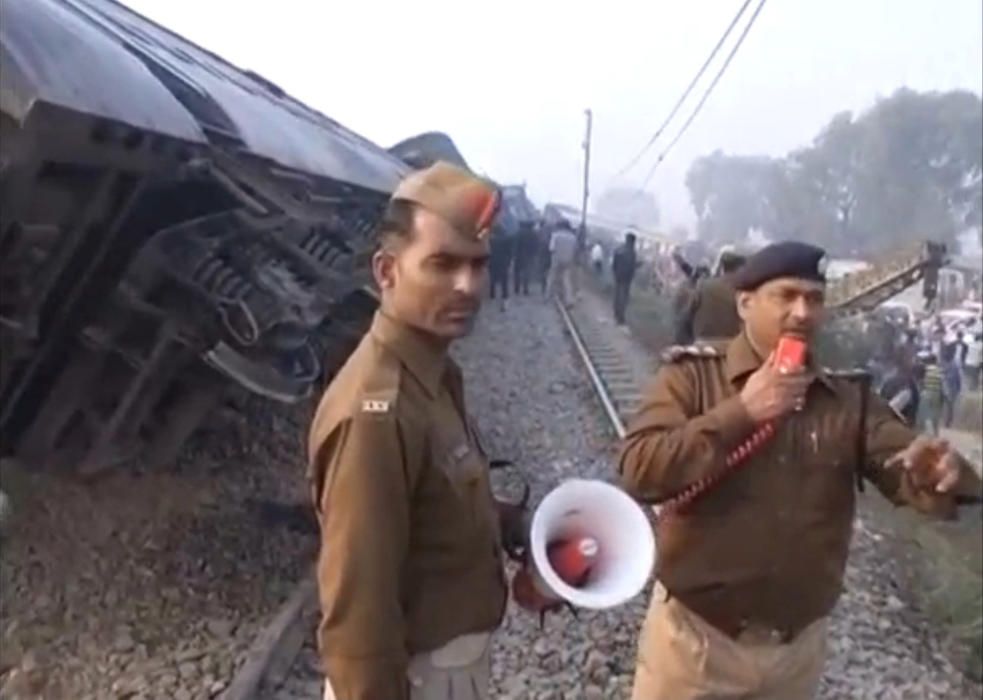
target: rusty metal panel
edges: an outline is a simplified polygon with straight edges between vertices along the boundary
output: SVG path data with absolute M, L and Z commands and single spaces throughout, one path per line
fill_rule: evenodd
M 267 81 L 238 69 L 190 42 L 110 0 L 63 0 L 71 7 L 158 71 L 163 71 L 168 80 L 177 82 L 191 99 L 200 99 L 212 116 L 222 121 L 223 135 L 237 138 L 245 151 L 272 160 L 284 167 L 385 193 L 391 192 L 408 168 L 404 163 L 383 149 L 292 98 Z
M 192 116 L 154 76 L 139 59 L 110 37 L 60 3 L 50 0 L 3 0 L 0 10 L 0 108 L 20 123 L 26 120 L 36 102 L 44 102 L 87 114 L 101 116 L 142 129 L 192 142 L 204 142 L 204 134 Z

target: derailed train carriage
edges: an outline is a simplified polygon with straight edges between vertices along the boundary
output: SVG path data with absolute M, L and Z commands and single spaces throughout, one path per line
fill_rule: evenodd
M 420 169 L 428 167 L 439 159 L 469 170 L 473 170 L 455 143 L 447 134 L 439 132 L 426 132 L 401 141 L 390 148 L 389 152 L 397 156 L 411 167 Z M 520 225 L 525 224 L 536 225 L 540 220 L 540 214 L 527 195 L 525 184 L 517 185 L 506 185 L 498 184 L 502 197 L 502 204 L 496 220 L 496 235 L 512 236 L 517 233 Z
M 400 159 L 295 100 L 258 75 L 241 70 L 111 0 L 3 0 L 0 22 L 0 359 L 0 437 L 5 455 L 15 453 L 31 466 L 64 465 L 88 474 L 139 456 L 151 464 L 168 464 L 231 383 L 287 404 L 305 399 L 342 363 L 359 339 L 376 305 L 370 286 L 371 232 L 392 190 L 409 167 Z

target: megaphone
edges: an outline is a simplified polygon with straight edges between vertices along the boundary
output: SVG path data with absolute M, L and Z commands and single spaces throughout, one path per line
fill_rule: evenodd
M 540 612 L 564 603 L 580 608 L 603 609 L 618 606 L 636 595 L 644 588 L 655 562 L 655 540 L 650 523 L 644 511 L 625 492 L 613 485 L 599 480 L 571 479 L 558 486 L 543 499 L 533 514 L 526 565 L 513 580 L 514 597 L 520 605 Z

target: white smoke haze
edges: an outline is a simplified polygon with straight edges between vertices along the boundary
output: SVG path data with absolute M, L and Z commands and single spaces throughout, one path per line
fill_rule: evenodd
M 411 135 L 432 129 L 449 133 L 471 165 L 503 182 L 527 182 L 530 195 L 539 206 L 550 200 L 579 205 L 585 108 L 594 110 L 594 130 L 591 183 L 594 202 L 609 185 L 638 186 L 663 146 L 671 139 L 717 68 L 712 67 L 662 139 L 623 180 L 611 180 L 649 138 L 698 69 L 740 5 L 740 0 L 644 3 L 619 0 L 573 7 L 566 2 L 506 0 L 490 5 L 446 1 L 321 3 L 310 0 L 282 0 L 272 5 L 231 0 L 125 0 L 130 7 L 245 68 L 255 70 L 300 99 L 385 147 Z M 779 156 L 809 142 L 837 111 L 863 110 L 903 85 L 918 91 L 963 89 L 983 93 L 983 8 L 978 0 L 880 0 L 770 1 L 698 118 L 649 183 L 657 198 L 663 228 L 695 223 L 683 179 L 692 159 L 714 151 Z

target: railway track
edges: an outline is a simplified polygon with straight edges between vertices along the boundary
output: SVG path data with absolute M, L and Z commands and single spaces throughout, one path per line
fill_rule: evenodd
M 311 700 L 322 697 L 323 676 L 314 644 L 314 632 L 317 616 L 313 578 L 299 585 L 295 596 L 285 603 L 282 611 L 257 638 L 243 665 L 224 696 L 225 700 Z M 624 437 L 626 424 L 638 409 L 641 398 L 639 391 L 651 371 L 651 355 L 645 351 L 646 361 L 640 362 L 632 353 L 626 338 L 621 337 L 622 329 L 613 325 L 601 310 L 588 304 L 581 304 L 569 309 L 557 303 L 556 310 L 577 361 L 588 381 L 611 433 L 618 439 Z
M 223 697 L 227 700 L 316 700 L 323 694 L 323 676 L 314 643 L 317 608 L 313 578 L 301 583 L 281 611 L 258 636 Z M 638 389 L 647 378 L 651 355 L 644 352 L 645 358 L 633 357 L 631 348 L 601 310 L 586 303 L 569 310 L 557 306 L 558 317 L 614 436 L 622 437 L 628 419 L 638 407 Z M 856 638 L 883 639 L 884 614 L 872 603 L 871 590 L 885 599 L 896 594 L 889 586 L 879 587 L 878 581 L 892 580 L 897 562 L 883 554 L 883 547 L 863 528 L 855 539 L 848 575 L 853 590 L 864 591 L 862 595 L 847 593 L 831 623 L 831 638 L 833 645 Z M 927 634 L 927 623 L 912 612 L 908 617 L 900 616 L 890 646 L 872 656 L 865 668 L 880 668 L 882 675 L 898 664 L 897 658 L 914 658 L 922 634 Z M 829 668 L 820 697 L 845 697 L 875 680 L 862 675 L 850 664 L 854 654 L 838 647 L 829 660 Z M 908 670 L 909 680 L 877 680 L 892 688 L 923 688 L 929 669 L 912 661 Z M 511 685 L 512 698 L 517 687 L 537 698 L 536 685 Z M 515 634 L 516 619 L 510 618 L 503 627 L 504 634 Z M 548 348 L 553 351 L 562 335 L 554 335 Z M 644 614 L 643 609 L 626 613 L 631 620 Z M 926 693 L 918 697 L 946 698 L 954 696 Z M 505 667 L 518 662 L 495 656 Z M 543 639 L 536 631 L 525 641 Z M 596 650 L 597 641 L 592 639 L 586 646 Z M 561 643 L 554 638 L 543 646 Z M 495 653 L 504 655 L 507 644 Z M 871 523 L 874 516 L 863 516 Z M 623 697 L 616 693 L 604 697 Z
M 556 306 L 572 341 L 577 355 L 589 377 L 590 382 L 607 420 L 619 439 L 625 436 L 625 424 L 638 408 L 641 400 L 639 390 L 644 380 L 625 359 L 623 353 L 616 348 L 605 328 L 590 323 L 575 311 L 571 311 L 557 301 Z
M 219 698 L 223 700 L 296 700 L 320 698 L 323 677 L 317 664 L 317 655 L 314 640 L 314 632 L 317 621 L 317 606 L 316 583 L 313 571 L 296 585 L 294 590 L 268 624 L 258 633 L 246 654 L 243 662 Z
M 312 573 L 300 583 L 268 625 L 259 632 L 235 675 L 221 696 L 221 700 L 313 700 L 323 695 L 323 677 L 315 645 L 314 634 L 317 622 L 316 584 Z M 637 408 L 640 400 L 638 391 L 643 379 L 610 340 L 610 329 L 591 322 L 557 303 L 556 307 L 579 361 L 586 372 L 606 420 L 618 438 L 623 437 L 627 420 Z

